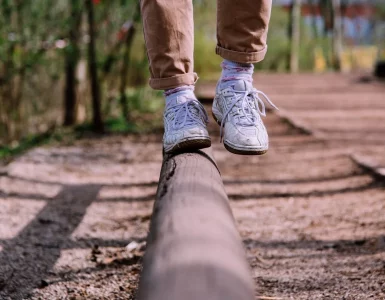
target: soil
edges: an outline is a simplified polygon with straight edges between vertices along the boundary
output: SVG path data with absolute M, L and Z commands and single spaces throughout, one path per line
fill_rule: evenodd
M 270 112 L 266 120 L 271 139 L 270 151 L 265 156 L 237 156 L 226 151 L 219 141 L 219 127 L 212 121 L 210 125 L 214 151 L 252 270 L 256 289 L 256 299 L 385 299 L 385 178 L 375 175 L 352 159 L 352 155 L 368 156 L 373 164 L 384 167 L 385 141 L 385 85 L 372 81 L 360 82 L 356 76 L 324 75 L 259 75 L 255 81 L 257 87 L 267 93 L 286 115 Z M 161 135 L 106 137 L 80 140 L 69 146 L 42 147 L 35 149 L 16 159 L 0 173 L 0 299 L 134 299 L 140 273 L 146 238 L 162 160 Z M 213 84 L 208 84 L 201 89 L 209 99 Z

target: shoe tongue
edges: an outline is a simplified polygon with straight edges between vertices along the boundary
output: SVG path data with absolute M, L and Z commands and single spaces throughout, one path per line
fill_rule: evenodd
M 252 89 L 252 83 L 248 81 L 242 80 L 237 80 L 233 85 L 234 90 L 239 91 L 248 91 Z
M 181 91 L 170 96 L 168 100 L 167 101 L 167 106 L 170 105 L 175 106 L 173 105 L 180 104 L 181 104 L 197 99 L 192 91 Z
M 191 97 L 186 96 L 182 95 L 184 96 L 180 96 L 175 99 L 175 103 L 177 104 L 181 104 L 189 101 L 191 101 L 194 99 Z
M 232 84 L 232 86 L 235 91 L 251 91 L 253 87 L 251 82 L 244 80 L 238 80 Z M 239 123 L 237 123 L 243 127 L 247 127 L 246 128 L 251 126 L 254 127 L 254 125 L 252 124 L 250 124 L 249 120 L 246 119 L 246 116 L 242 115 L 240 116 L 239 117 Z M 251 112 L 249 107 L 245 107 L 244 110 L 246 114 L 252 118 L 253 116 Z M 237 106 L 243 105 L 241 103 L 241 102 L 238 102 Z

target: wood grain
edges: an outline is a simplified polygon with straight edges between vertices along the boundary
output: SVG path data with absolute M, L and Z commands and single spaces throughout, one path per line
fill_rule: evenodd
M 211 150 L 180 154 L 173 156 L 165 156 L 161 173 L 156 202 L 155 201 L 147 245 L 137 300 L 190 300 L 205 299 L 216 300 L 249 300 L 254 299 L 254 290 L 248 263 L 245 254 L 234 220 L 218 169 L 211 154 Z

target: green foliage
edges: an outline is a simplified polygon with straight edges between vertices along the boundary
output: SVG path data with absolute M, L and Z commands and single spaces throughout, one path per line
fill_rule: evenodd
M 71 31 L 76 21 L 75 15 L 84 13 L 84 0 L 60 0 L 56 1 L 36 0 L 0 0 L 0 143 L 10 143 L 25 138 L 31 133 L 37 135 L 54 121 L 57 125 L 61 125 L 64 89 L 63 82 L 65 73 L 64 60 L 76 65 L 79 59 L 86 61 L 88 40 L 86 19 L 84 18 L 76 34 L 79 38 L 79 47 L 75 48 L 72 42 Z M 100 82 L 103 88 L 105 98 L 116 91 L 117 85 L 112 84 L 108 78 L 114 78 L 118 83 L 122 57 L 122 40 L 118 38 L 122 25 L 132 19 L 137 5 L 137 0 L 120 0 L 106 1 L 102 0 L 95 7 L 95 16 L 97 27 L 97 54 L 99 69 Z M 128 80 L 135 84 L 144 84 L 147 80 L 147 63 L 142 59 L 133 61 L 130 73 L 136 75 Z M 86 70 L 80 83 L 82 100 L 86 109 L 86 120 L 90 119 L 89 95 Z M 113 58 L 110 69 L 103 71 L 105 60 Z M 136 36 L 141 36 L 140 27 Z
M 119 97 L 113 98 L 110 104 L 108 117 L 105 121 L 105 129 L 107 133 L 146 133 L 161 129 L 162 125 L 162 112 L 164 105 L 164 99 L 161 91 L 156 91 L 146 86 L 147 87 L 128 88 L 126 91 L 126 99 L 130 113 L 130 121 L 127 121 L 121 114 L 119 99 Z M 81 137 L 85 134 L 92 132 L 92 124 L 89 122 L 76 126 L 77 137 Z
M 376 8 L 376 18 L 379 20 L 385 21 L 385 4 L 381 3 L 383 4 L 378 4 Z
M 13 157 L 19 155 L 32 148 L 43 145 L 47 144 L 54 141 L 62 141 L 63 137 L 59 132 L 49 131 L 42 134 L 33 135 L 29 135 L 17 142 L 12 143 L 11 145 L 1 146 L 0 149 L 0 161 L 7 161 Z
M 133 133 L 138 131 L 138 129 L 135 123 L 129 123 L 123 118 L 110 118 L 106 120 L 105 125 L 106 128 L 108 132 L 121 133 Z
M 209 80 L 217 77 L 217 74 L 220 70 L 220 65 L 222 58 L 215 54 L 216 40 L 212 36 L 208 36 L 204 31 L 197 30 L 195 34 L 195 41 L 194 62 L 194 66 L 195 72 L 197 72 L 200 78 L 204 80 Z
M 145 45 L 142 25 L 138 24 L 136 31 L 136 34 L 133 41 L 132 50 L 130 56 L 130 71 L 128 80 L 129 84 L 133 87 L 143 86 L 147 86 L 148 78 L 149 80 L 150 75 Z
M 215 32 L 215 6 L 209 3 L 203 4 L 206 1 L 200 1 L 202 5 L 195 8 L 196 16 L 195 41 L 195 54 L 194 56 L 195 70 L 202 79 L 216 79 L 220 70 L 219 65 L 222 59 L 215 54 L 216 39 Z M 268 51 L 264 60 L 255 65 L 256 70 L 275 72 L 287 72 L 289 69 L 290 47 L 290 41 L 288 37 L 289 16 L 288 12 L 277 6 L 273 6 L 269 28 L 268 41 Z M 306 71 L 313 69 L 314 59 L 313 55 L 315 44 L 320 44 L 328 48 L 328 44 L 321 40 L 314 41 L 305 35 L 306 29 L 302 24 L 301 46 L 300 53 L 300 69 Z
M 0 143 L 7 144 L 20 140 L 20 145 L 30 145 L 34 143 L 30 136 L 38 136 L 53 124 L 60 125 L 62 120 L 65 68 L 68 61 L 81 66 L 78 71 L 78 96 L 83 115 L 80 122 L 87 125 L 91 118 L 91 104 L 87 70 L 83 63 L 87 60 L 88 33 L 85 13 L 84 0 L 0 0 Z M 130 51 L 124 51 L 126 46 L 122 32 L 122 25 L 135 18 L 138 0 L 102 0 L 94 6 L 97 36 L 96 41 L 98 73 L 103 99 L 102 104 L 107 131 L 116 132 L 138 132 L 161 125 L 160 111 L 164 104 L 161 93 L 150 90 L 147 86 L 149 74 L 145 45 L 140 22 L 136 23 L 136 31 Z M 216 2 L 209 0 L 194 0 L 195 31 L 195 52 L 194 56 L 195 70 L 202 79 L 217 79 L 220 69 L 221 58 L 215 54 L 216 38 Z M 269 50 L 264 60 L 256 65 L 256 69 L 261 71 L 282 72 L 288 71 L 290 44 L 288 37 L 289 13 L 276 5 L 273 9 L 268 38 Z M 301 38 L 300 69 L 308 71 L 314 67 L 314 47 L 321 45 L 326 58 L 330 54 L 330 42 L 327 38 L 313 40 L 302 34 Z M 123 60 L 129 56 L 127 87 L 125 94 L 132 119 L 126 122 L 122 116 L 119 100 L 127 85 L 121 85 Z M 84 15 L 76 33 L 80 45 L 75 45 L 76 38 L 70 37 L 77 14 Z M 384 19 L 385 13 L 384 5 L 379 5 L 377 15 L 379 20 Z M 14 153 L 18 148 L 3 148 L 1 153 Z
M 268 51 L 266 55 L 264 60 L 257 64 L 255 66 L 257 70 L 276 71 L 287 71 L 290 52 L 290 42 L 288 38 L 289 14 L 280 7 L 274 6 L 272 10 L 271 18 L 269 26 L 268 40 L 267 41 L 268 47 Z
M 75 65 L 86 61 L 88 40 L 86 18 L 80 23 L 78 35 L 80 45 L 74 46 L 72 33 L 76 20 L 75 15 L 85 13 L 84 1 L 70 0 L 47 1 L 43 0 L 0 0 L 0 116 L 0 142 L 11 142 L 30 135 L 45 131 L 52 124 L 60 125 L 62 117 L 65 63 L 71 62 Z M 97 56 L 104 111 L 107 127 L 113 131 L 118 128 L 130 131 L 131 125 L 127 122 L 127 129 L 122 125 L 119 90 L 123 57 L 124 42 L 121 38 L 121 28 L 124 23 L 133 19 L 137 5 L 137 0 L 102 0 L 95 7 Z M 130 53 L 128 82 L 129 88 L 125 91 L 129 109 L 136 121 L 141 120 L 136 116 L 159 112 L 163 104 L 162 95 L 146 88 L 149 75 L 147 58 L 141 24 L 136 24 L 136 32 Z M 215 54 L 216 38 L 216 2 L 206 0 L 195 0 L 194 4 L 195 22 L 195 70 L 202 79 L 216 79 L 220 70 L 221 58 Z M 257 66 L 262 69 L 275 70 L 285 70 L 288 50 L 288 42 L 285 36 L 287 17 L 284 11 L 274 8 L 269 43 L 269 53 L 264 62 Z M 79 78 L 79 88 L 82 106 L 85 111 L 84 123 L 89 123 L 91 113 L 90 98 L 87 79 L 87 69 Z M 13 93 L 17 89 L 21 93 Z M 146 122 L 151 122 L 149 117 Z
M 113 117 L 106 119 L 104 124 L 106 133 L 136 133 L 138 132 L 138 128 L 136 124 L 134 123 L 128 123 L 124 118 L 120 117 L 112 118 Z M 79 139 L 85 137 L 94 135 L 93 125 L 89 122 L 87 122 L 82 124 L 75 127 L 74 130 L 75 135 L 76 139 Z
M 216 79 L 217 75 L 220 71 L 220 63 L 223 59 L 215 54 L 216 40 L 216 5 L 215 1 L 204 0 L 194 1 L 194 8 L 195 38 L 194 42 L 195 46 L 194 53 L 194 69 L 202 80 Z
M 163 94 L 161 91 L 157 91 L 153 90 L 148 87 L 140 87 L 138 88 L 131 88 L 126 90 L 126 94 L 129 105 L 131 111 L 135 112 L 144 113 L 151 113 L 159 111 L 163 107 L 164 103 Z

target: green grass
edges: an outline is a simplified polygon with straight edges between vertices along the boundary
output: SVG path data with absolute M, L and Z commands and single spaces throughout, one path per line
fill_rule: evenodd
M 91 123 L 85 123 L 72 128 L 60 128 L 41 134 L 31 135 L 9 145 L 0 146 L 0 163 L 8 163 L 15 157 L 20 155 L 36 147 L 39 147 L 45 145 L 53 145 L 56 143 L 62 145 L 72 145 L 76 140 L 89 137 L 95 137 L 96 135 L 93 130 L 93 127 Z M 137 120 L 134 122 L 126 122 L 126 120 L 122 118 L 108 118 L 105 122 L 105 134 L 140 134 L 161 132 L 163 129 L 161 118 L 157 113 L 158 118 L 147 114 L 147 118 Z M 147 122 L 151 118 L 154 122 Z
M 107 120 L 106 119 L 105 125 L 106 131 L 112 133 L 133 133 L 138 132 L 138 127 L 135 123 L 131 123 L 125 122 L 127 121 L 122 118 L 111 118 Z
M 134 112 L 147 113 L 155 113 L 162 109 L 164 104 L 163 93 L 162 91 L 153 90 L 147 85 L 143 87 L 130 88 L 126 90 L 126 95 L 130 111 Z
M 27 151 L 35 147 L 47 144 L 53 141 L 62 141 L 62 135 L 54 130 L 50 130 L 45 133 L 36 135 L 30 135 L 11 145 L 1 146 L 0 149 L 0 161 L 4 161 L 6 162 L 18 155 L 22 154 Z
M 124 118 L 120 117 L 114 118 L 109 118 L 104 121 L 104 134 L 140 134 L 149 133 L 155 131 L 160 128 L 161 124 L 159 122 L 153 123 L 148 122 L 146 127 L 141 121 L 136 120 L 132 122 L 127 122 Z M 92 136 L 99 135 L 94 132 L 92 123 L 86 122 L 86 123 L 79 125 L 74 128 L 74 135 L 75 139 L 80 139 L 88 136 Z
M 130 121 L 128 121 L 120 115 L 120 110 L 117 102 L 114 116 L 109 117 L 104 120 L 104 124 L 105 134 L 135 134 L 158 133 L 163 130 L 162 111 L 164 100 L 161 92 L 152 90 L 146 87 L 146 88 L 131 89 L 127 90 L 127 97 L 130 110 Z M 96 135 L 93 130 L 93 126 L 89 121 L 71 128 L 64 128 L 60 127 L 53 129 L 41 134 L 30 135 L 20 140 L 9 145 L 0 146 L 0 162 L 8 162 L 16 156 L 20 155 L 33 148 L 45 145 L 57 143 L 63 145 L 71 145 L 75 140 L 90 137 L 95 137 Z

